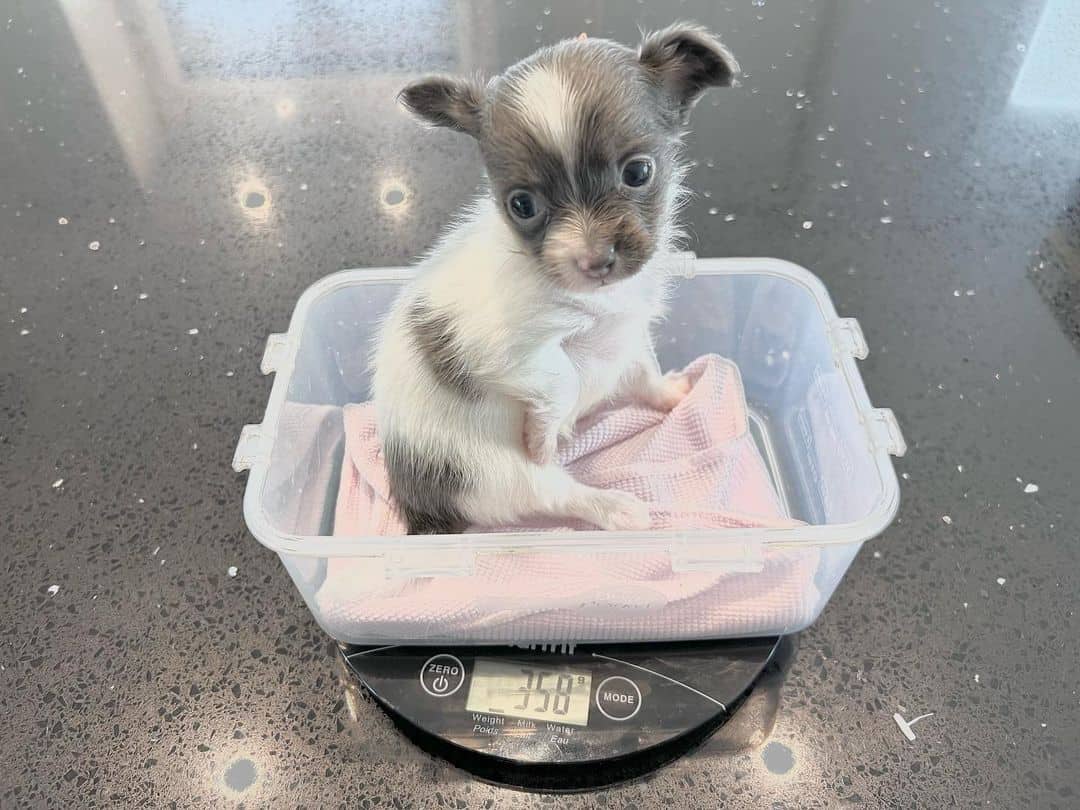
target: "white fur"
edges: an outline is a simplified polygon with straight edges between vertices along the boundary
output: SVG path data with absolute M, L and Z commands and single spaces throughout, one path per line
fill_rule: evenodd
M 568 155 L 573 154 L 575 147 L 575 129 L 574 112 L 576 108 L 571 87 L 551 65 L 538 65 L 530 69 L 516 80 L 514 98 L 515 105 L 538 133 L 544 134 L 561 153 Z
M 469 522 L 489 525 L 514 521 L 531 514 L 577 517 L 607 529 L 644 529 L 649 525 L 646 505 L 626 493 L 593 489 L 578 483 L 553 461 L 558 434 L 567 435 L 580 415 L 632 384 L 634 394 L 659 407 L 671 407 L 683 391 L 679 381 L 660 376 L 649 334 L 650 324 L 662 314 L 665 288 L 664 248 L 633 277 L 585 292 L 572 292 L 551 283 L 521 249 L 492 201 L 484 197 L 421 266 L 419 275 L 401 292 L 383 325 L 376 349 L 373 391 L 381 436 L 394 434 L 431 458 L 449 457 L 465 463 L 466 494 L 458 505 Z M 415 347 L 406 317 L 411 303 L 420 295 L 453 317 L 469 373 L 483 384 L 484 396 L 473 400 L 438 382 Z M 526 448 L 526 433 L 533 437 L 531 458 Z

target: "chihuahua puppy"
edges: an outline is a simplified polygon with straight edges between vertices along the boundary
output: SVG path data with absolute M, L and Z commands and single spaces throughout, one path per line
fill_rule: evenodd
M 686 167 L 679 160 L 687 113 L 707 88 L 732 85 L 739 68 L 729 51 L 701 27 L 681 23 L 645 37 L 637 51 L 609 40 L 577 38 L 541 50 L 487 82 L 434 75 L 406 86 L 399 96 L 406 107 L 426 122 L 460 131 L 478 140 L 490 187 L 422 264 L 418 276 L 403 289 L 381 327 L 374 354 L 373 396 L 390 489 L 410 533 L 458 533 L 470 524 L 503 525 L 530 515 L 580 519 L 606 530 L 645 530 L 650 522 L 648 506 L 630 493 L 586 487 L 573 479 L 556 461 L 558 438 L 570 436 L 578 418 L 605 400 L 626 396 L 660 410 L 671 410 L 690 389 L 685 378 L 660 373 L 650 337 L 650 325 L 663 315 L 667 274 L 662 267 L 679 234 L 675 221 Z

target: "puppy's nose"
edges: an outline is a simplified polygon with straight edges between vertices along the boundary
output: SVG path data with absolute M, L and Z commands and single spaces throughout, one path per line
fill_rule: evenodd
M 609 274 L 615 262 L 615 250 L 613 245 L 591 248 L 579 254 L 576 259 L 576 263 L 580 271 L 591 278 L 602 278 Z

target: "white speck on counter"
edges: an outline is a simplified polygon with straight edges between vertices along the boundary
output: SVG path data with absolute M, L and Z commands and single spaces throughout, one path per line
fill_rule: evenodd
M 198 445 L 197 442 L 192 444 L 192 448 L 193 450 L 197 450 L 198 449 Z
M 116 219 L 113 217 L 109 217 L 108 219 L 108 223 L 110 224 L 114 224 L 116 223 Z
M 1039 490 L 1039 485 L 1032 483 L 1027 483 L 1024 488 L 1024 493 L 1029 494 L 1037 493 Z
M 158 553 L 160 549 L 160 546 L 156 546 L 152 553 L 152 556 L 157 556 Z
M 57 219 L 59 225 L 67 225 L 69 222 L 68 218 L 62 216 Z
M 813 227 L 813 220 L 806 220 L 802 222 L 802 228 L 807 231 Z
M 736 221 L 736 215 L 732 213 L 729 213 L 724 216 L 724 221 L 729 223 Z
M 61 487 L 64 482 L 64 478 L 60 478 L 52 482 L 51 486 L 53 489 L 57 489 Z
M 1006 578 L 1002 577 L 997 577 L 996 581 L 999 586 L 1003 586 L 1006 582 Z
M 880 217 L 880 222 L 883 224 L 889 224 L 893 222 L 893 217 L 888 215 Z
M 53 584 L 49 586 L 47 590 L 50 595 L 54 596 L 58 593 L 59 589 L 58 585 Z
M 925 150 L 923 153 L 923 157 L 925 158 L 929 158 L 933 155 L 932 154 L 930 150 Z
M 962 464 L 958 464 L 957 467 L 958 472 L 963 472 L 964 468 Z
M 300 190 L 303 191 L 307 191 L 308 189 L 308 184 L 306 183 L 301 183 L 300 186 Z
M 873 554 L 873 558 L 876 559 L 881 559 L 882 555 L 880 551 L 874 551 Z
M 965 610 L 968 609 L 969 605 L 969 603 L 968 602 L 964 602 L 962 603 Z
M 960 297 L 960 290 L 956 289 L 953 292 L 953 296 L 956 297 Z
M 710 216 L 714 216 L 718 214 L 719 213 L 718 209 L 714 207 L 710 207 L 707 212 Z
M 910 741 L 914 741 L 916 737 L 911 727 L 919 721 L 935 715 L 932 711 L 931 713 L 921 715 L 909 721 L 905 720 L 900 713 L 894 713 L 893 718 L 903 735 Z
M 239 569 L 235 566 L 230 566 L 227 571 L 229 577 L 232 578 L 236 577 Z
M 906 472 L 905 472 L 901 474 L 901 478 L 904 480 L 910 480 L 910 474 Z
M 189 335 L 193 336 L 199 334 L 199 332 L 198 328 L 192 328 L 187 331 L 188 336 Z
M 88 249 L 92 251 L 96 251 L 100 249 L 100 241 L 95 240 L 88 243 Z
M 226 378 L 227 377 L 233 377 L 235 372 L 230 370 L 225 373 Z
M 947 525 L 951 525 L 953 522 L 952 518 L 948 515 L 944 515 L 943 517 L 942 515 L 942 521 Z
M 26 336 L 30 334 L 30 330 L 25 328 L 21 328 L 19 334 L 22 336 Z
M 975 683 L 980 683 L 980 675 L 975 673 L 974 678 Z

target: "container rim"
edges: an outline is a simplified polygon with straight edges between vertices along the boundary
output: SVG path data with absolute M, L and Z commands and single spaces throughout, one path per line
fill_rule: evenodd
M 415 267 L 342 269 L 315 282 L 300 295 L 285 335 L 275 337 L 279 351 L 272 364 L 264 358 L 263 373 L 276 372 L 262 424 L 244 429 L 254 431 L 255 445 L 242 460 L 239 447 L 233 466 L 238 471 L 250 468 L 243 501 L 244 520 L 255 539 L 275 553 L 299 557 L 384 557 L 390 554 L 504 552 L 561 550 L 652 553 L 672 551 L 707 553 L 720 540 L 726 548 L 791 548 L 860 543 L 878 536 L 890 524 L 898 511 L 900 498 L 899 485 L 889 454 L 903 455 L 905 447 L 897 428 L 896 445 L 891 448 L 873 440 L 870 429 L 875 413 L 850 347 L 841 347 L 830 332 L 837 364 L 868 435 L 867 439 L 881 483 L 881 493 L 873 509 L 861 520 L 838 524 L 803 525 L 798 527 L 626 532 L 580 531 L 564 536 L 541 533 L 520 532 L 393 536 L 339 536 L 287 534 L 275 529 L 265 513 L 261 497 L 269 466 L 271 443 L 276 432 L 309 309 L 320 299 L 342 288 L 407 280 L 417 273 Z M 690 252 L 672 254 L 669 272 L 684 279 L 700 275 L 770 275 L 799 285 L 810 293 L 827 327 L 841 320 L 822 281 L 807 269 L 783 259 L 761 257 L 699 258 Z

